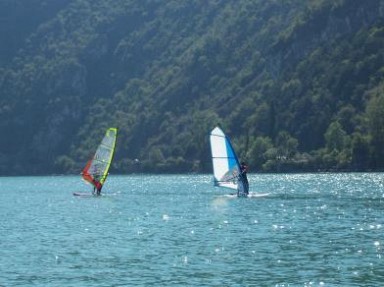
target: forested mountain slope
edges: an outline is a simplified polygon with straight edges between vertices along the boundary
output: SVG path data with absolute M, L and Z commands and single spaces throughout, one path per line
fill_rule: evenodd
M 379 170 L 384 167 L 384 94 L 384 0 L 284 0 L 218 0 L 214 1 L 108 0 L 5 0 L 0 5 L 1 32 L 0 37 L 0 174 L 32 174 L 78 172 L 92 154 L 108 126 L 120 128 L 113 172 L 210 172 L 211 164 L 207 133 L 218 124 L 230 135 L 241 158 L 248 161 L 252 171 Z

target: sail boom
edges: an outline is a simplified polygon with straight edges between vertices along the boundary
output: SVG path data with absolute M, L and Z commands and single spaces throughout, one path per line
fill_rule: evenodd
M 215 184 L 216 182 L 218 186 L 228 187 L 232 189 L 237 189 L 237 178 L 240 172 L 238 160 L 229 140 L 225 135 L 223 131 L 218 127 L 217 127 L 211 131 L 210 138 L 211 149 L 213 168 Z

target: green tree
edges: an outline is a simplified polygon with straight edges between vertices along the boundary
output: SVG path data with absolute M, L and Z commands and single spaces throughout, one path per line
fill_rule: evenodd
M 290 135 L 289 133 L 285 131 L 281 131 L 277 136 L 276 141 L 276 146 L 278 150 L 278 157 L 285 160 L 290 159 L 294 156 L 297 151 L 298 145 L 298 140 Z
M 384 106 L 384 86 L 377 91 L 377 93 L 369 100 L 366 111 L 369 126 L 369 130 L 371 138 L 371 142 L 373 151 L 373 156 L 375 160 L 376 167 L 384 167 Z
M 249 156 L 250 158 L 249 163 L 252 167 L 253 170 L 261 169 L 263 165 L 266 161 L 268 158 L 267 154 L 266 154 L 268 150 L 269 150 L 274 147 L 273 146 L 272 140 L 268 137 L 258 137 L 253 141 L 252 142 L 250 148 Z
M 324 136 L 326 141 L 326 146 L 329 151 L 333 151 L 334 150 L 338 151 L 342 151 L 344 148 L 347 142 L 347 135 L 345 131 L 343 129 L 341 125 L 337 120 L 336 122 L 332 122 L 329 126 Z
M 368 136 L 365 136 L 360 133 L 357 132 L 352 135 L 352 141 L 351 145 L 352 151 L 352 162 L 354 166 L 356 169 L 361 170 L 365 169 L 369 166 L 370 158 L 370 141 Z

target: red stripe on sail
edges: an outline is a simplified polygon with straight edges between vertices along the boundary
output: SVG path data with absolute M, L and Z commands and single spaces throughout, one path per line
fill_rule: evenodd
M 94 179 L 90 173 L 88 172 L 92 162 L 92 160 L 88 161 L 85 167 L 82 172 L 82 176 L 84 180 L 85 180 L 96 186 L 94 183 Z
M 101 190 L 102 186 L 102 184 L 98 181 L 88 172 L 92 162 L 92 160 L 88 161 L 84 169 L 83 168 L 82 175 L 83 179 L 87 181 L 97 188 L 99 190 Z

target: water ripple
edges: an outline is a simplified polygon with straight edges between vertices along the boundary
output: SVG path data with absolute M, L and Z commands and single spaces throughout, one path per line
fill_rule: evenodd
M 77 198 L 72 196 L 73 191 L 88 190 L 78 177 L 40 177 L 0 178 L 0 214 L 4 220 L 0 221 L 0 286 L 185 286 L 380 286 L 384 280 L 383 265 L 383 247 L 384 201 L 383 174 L 377 173 L 325 174 L 272 174 L 250 175 L 251 192 L 268 194 L 267 196 L 238 199 L 212 186 L 210 175 L 122 176 L 110 176 L 105 187 L 105 196 L 98 198 Z

